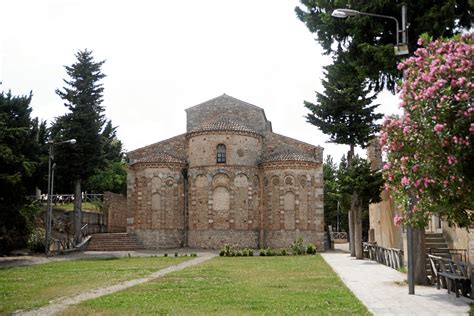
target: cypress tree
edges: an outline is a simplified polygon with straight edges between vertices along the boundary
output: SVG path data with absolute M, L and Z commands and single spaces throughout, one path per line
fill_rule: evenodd
M 76 139 L 76 145 L 61 145 L 55 146 L 56 155 L 57 171 L 62 177 L 72 180 L 74 187 L 74 226 L 75 236 L 79 238 L 82 218 L 81 210 L 82 200 L 81 182 L 93 174 L 97 167 L 103 163 L 103 141 L 101 133 L 105 120 L 103 113 L 104 109 L 102 105 L 104 88 L 100 81 L 106 76 L 102 73 L 101 68 L 105 61 L 95 62 L 91 52 L 86 49 L 75 54 L 77 61 L 70 66 L 65 66 L 66 72 L 70 79 L 64 79 L 65 86 L 61 90 L 57 88 L 56 93 L 65 101 L 64 105 L 68 108 L 69 112 L 62 116 L 57 118 L 52 128 L 52 133 L 55 141 L 62 141 L 70 139 Z
M 13 96 L 10 92 L 6 93 L 0 92 L 0 254 L 4 254 L 16 247 L 24 247 L 29 233 L 33 227 L 33 223 L 37 209 L 27 201 L 27 195 L 33 193 L 35 173 L 40 162 L 40 148 L 37 139 L 39 125 L 37 119 L 32 120 L 30 116 L 32 110 L 30 106 L 32 95 L 26 96 Z
M 356 68 L 349 60 L 348 55 L 340 52 L 333 64 L 326 67 L 326 78 L 322 82 L 324 89 L 324 93 L 316 93 L 317 104 L 305 101 L 305 107 L 312 111 L 306 117 L 308 122 L 320 128 L 322 132 L 330 136 L 330 142 L 349 145 L 348 161 L 349 167 L 352 163 L 355 146 L 366 147 L 370 139 L 378 129 L 375 120 L 382 118 L 382 114 L 374 113 L 375 108 L 379 105 L 370 105 L 377 95 L 368 96 L 369 92 L 368 83 L 363 76 L 359 75 Z M 349 215 L 349 230 L 352 256 L 362 259 L 362 219 L 360 195 L 355 190 L 352 195 L 351 208 Z

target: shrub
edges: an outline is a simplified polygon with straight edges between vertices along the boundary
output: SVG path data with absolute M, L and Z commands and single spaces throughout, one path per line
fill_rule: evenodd
M 174 255 L 176 257 L 180 256 L 179 255 L 178 252 L 175 252 Z
M 220 257 L 225 256 L 225 250 L 223 249 L 222 248 L 219 252 L 219 256 L 222 256 Z
M 164 253 L 164 257 L 167 257 L 169 255 L 166 253 Z
M 313 255 L 316 254 L 317 247 L 313 244 L 308 244 L 306 247 L 306 253 L 309 254 Z
M 35 228 L 31 234 L 29 236 L 27 244 L 29 250 L 30 250 L 34 252 L 44 252 L 45 250 L 45 230 L 42 228 Z
M 266 256 L 266 250 L 264 249 L 260 249 L 259 252 L 259 256 Z
M 253 249 L 249 249 L 248 255 L 250 256 L 254 256 L 254 254 Z
M 193 257 L 197 257 L 197 254 L 195 253 L 191 253 L 190 256 Z
M 248 256 L 249 254 L 249 249 L 248 248 L 244 248 L 242 251 L 242 255 L 244 256 Z
M 287 256 L 288 254 L 286 249 L 281 249 L 280 254 L 282 256 Z
M 290 246 L 293 255 L 304 255 L 306 251 L 305 247 L 303 244 L 303 239 L 304 238 L 300 237 L 296 239 L 295 239 L 293 243 Z
M 269 248 L 267 248 L 266 253 L 267 256 L 272 256 L 276 255 L 275 251 L 273 249 Z

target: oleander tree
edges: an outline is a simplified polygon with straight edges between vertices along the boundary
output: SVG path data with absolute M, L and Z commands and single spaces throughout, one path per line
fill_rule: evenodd
M 407 211 L 393 219 L 397 224 L 404 223 L 421 229 L 426 225 L 430 215 L 435 214 L 460 227 L 467 227 L 474 219 L 474 215 L 468 210 L 474 210 L 474 170 L 472 166 L 474 159 L 474 108 L 473 104 L 474 88 L 474 34 L 467 34 L 449 39 L 439 39 L 434 41 L 426 34 L 419 39 L 418 44 L 423 46 L 416 51 L 414 56 L 399 64 L 398 68 L 404 71 L 404 80 L 401 87 L 401 104 L 403 115 L 388 116 L 383 124 L 380 140 L 384 150 L 387 154 L 387 162 L 384 166 L 384 177 L 395 198 Z

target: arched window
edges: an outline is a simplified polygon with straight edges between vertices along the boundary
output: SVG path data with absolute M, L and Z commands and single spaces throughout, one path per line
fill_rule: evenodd
M 217 157 L 216 162 L 219 163 L 226 163 L 226 147 L 224 144 L 221 144 L 217 145 Z

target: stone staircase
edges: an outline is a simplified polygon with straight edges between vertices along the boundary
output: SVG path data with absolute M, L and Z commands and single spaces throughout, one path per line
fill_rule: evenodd
M 451 259 L 451 255 L 447 244 L 445 239 L 442 233 L 431 233 L 425 232 L 425 238 L 426 254 L 429 254 L 445 258 Z M 426 260 L 426 273 L 432 284 L 434 283 L 434 280 L 431 280 L 432 273 L 431 272 L 431 266 L 427 255 Z
M 141 243 L 136 236 L 125 233 L 101 233 L 99 234 L 93 234 L 91 239 L 85 250 L 88 251 L 126 251 L 141 250 L 145 249 Z
M 427 254 L 430 254 L 430 248 L 431 250 L 431 254 L 437 256 L 451 259 L 451 257 L 448 246 L 444 237 L 442 233 L 426 233 L 425 236 L 425 240 L 426 250 Z

